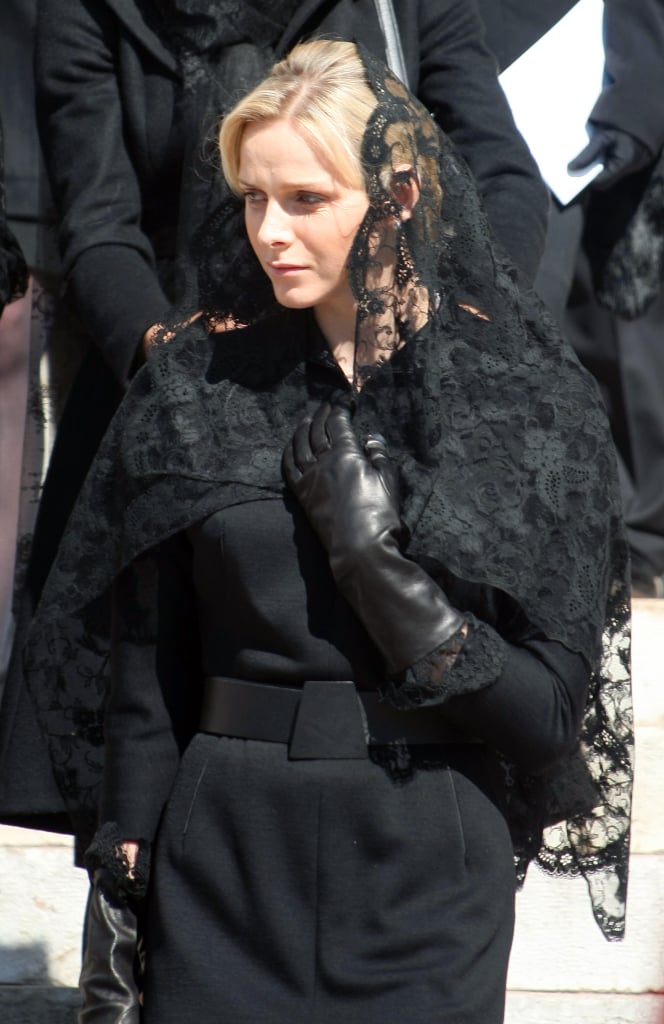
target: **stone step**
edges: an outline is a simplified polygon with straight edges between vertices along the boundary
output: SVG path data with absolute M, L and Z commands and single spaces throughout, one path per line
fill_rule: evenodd
M 624 996 L 613 993 L 584 993 L 508 992 L 505 1019 L 505 1024 L 661 1024 L 664 1020 L 664 995 L 649 994 Z
M 0 986 L 47 984 L 76 985 L 80 961 L 82 923 L 89 882 L 85 872 L 73 866 L 73 844 L 70 838 L 26 829 L 4 827 L 0 828 L 0 960 Z
M 625 996 L 608 993 L 589 994 L 585 993 L 508 992 L 506 1005 L 505 1024 L 616 1024 L 661 1024 L 664 1019 L 664 995 L 651 995 Z M 78 1003 L 78 993 L 76 989 L 51 986 L 2 986 L 0 990 L 0 1020 L 5 1024 L 76 1024 L 76 1011 Z
M 76 1012 L 78 1004 L 78 990 L 73 988 L 58 987 L 53 985 L 35 986 L 30 985 L 20 986 L 9 986 L 1 985 L 0 990 L 0 1020 L 5 1024 L 76 1024 Z
M 632 619 L 632 668 L 635 720 L 638 724 L 664 727 L 664 600 L 647 600 L 641 599 L 633 602 Z
M 530 869 L 523 891 L 517 897 L 516 927 L 508 976 L 508 989 L 515 991 L 611 993 L 633 994 L 664 992 L 664 855 L 637 855 L 631 857 L 626 932 L 623 942 L 610 943 L 605 940 L 593 918 L 584 880 L 551 878 L 538 869 Z

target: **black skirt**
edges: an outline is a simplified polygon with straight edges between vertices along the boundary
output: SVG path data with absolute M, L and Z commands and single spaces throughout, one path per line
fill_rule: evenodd
M 445 747 L 436 767 L 420 767 L 400 778 L 375 760 L 289 760 L 286 745 L 202 735 L 196 736 L 184 759 L 158 835 L 146 922 L 147 961 L 143 1019 L 147 1024 L 370 1024 L 499 1024 L 503 1019 L 507 966 L 513 931 L 515 874 L 509 833 L 495 791 L 498 768 L 492 756 L 479 745 Z

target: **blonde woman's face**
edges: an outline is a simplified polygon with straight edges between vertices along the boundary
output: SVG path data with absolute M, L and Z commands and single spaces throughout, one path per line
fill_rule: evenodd
M 345 320 L 354 315 L 355 305 L 348 281 L 347 261 L 352 242 L 368 208 L 368 199 L 364 189 L 346 186 L 336 175 L 333 168 L 321 160 L 300 133 L 285 119 L 264 124 L 247 126 L 242 140 L 239 177 L 245 203 L 245 224 L 254 252 L 271 281 L 277 301 L 288 308 L 314 308 L 320 323 L 329 322 L 329 317 Z

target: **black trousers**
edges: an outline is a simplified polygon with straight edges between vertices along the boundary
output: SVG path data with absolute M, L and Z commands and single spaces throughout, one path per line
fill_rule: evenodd
M 321 1024 L 390 1024 L 403 1019 L 412 1024 L 498 1024 L 503 1020 L 507 965 L 512 937 L 515 880 L 511 842 L 500 806 L 497 765 L 479 744 L 437 749 L 437 767 L 419 768 L 397 782 L 389 769 L 371 760 L 289 760 L 286 745 L 197 735 L 186 754 L 158 835 L 146 926 L 147 968 L 143 1020 L 149 1024 Z

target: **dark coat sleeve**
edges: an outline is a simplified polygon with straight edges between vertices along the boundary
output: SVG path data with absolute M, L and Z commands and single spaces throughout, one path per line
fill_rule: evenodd
M 116 821 L 124 838 L 152 841 L 180 762 L 180 757 L 197 728 L 200 708 L 202 679 L 198 623 L 192 579 L 190 546 L 184 534 L 178 534 L 162 544 L 156 556 L 157 589 L 156 618 L 149 606 L 154 594 L 154 557 L 138 560 L 117 579 L 114 589 L 113 616 L 112 681 L 104 719 L 105 760 L 101 821 Z
M 413 24 L 405 16 L 409 4 L 396 6 L 412 88 L 455 143 L 474 175 L 495 237 L 512 259 L 527 282 L 533 282 L 544 247 L 548 209 L 548 194 L 532 155 L 515 125 L 511 111 L 498 81 L 496 60 L 484 43 L 484 29 L 474 1 L 456 0 L 441 5 L 421 0 L 418 5 L 418 53 L 415 61 L 412 42 Z
M 589 120 L 620 129 L 636 137 L 655 155 L 664 143 L 664 4 L 659 0 L 605 0 L 604 27 L 605 41 L 605 85 L 590 115 Z
M 433 574 L 453 604 L 468 616 L 469 631 L 451 664 L 447 651 L 435 651 L 390 684 L 387 696 L 398 706 L 436 707 L 467 734 L 487 743 L 515 764 L 531 773 L 542 771 L 572 752 L 576 747 L 590 682 L 590 670 L 586 659 L 532 625 L 520 607 L 504 593 L 491 587 L 464 582 L 444 571 Z
M 117 62 L 120 25 L 104 4 L 73 0 L 42 0 L 36 30 L 36 80 L 39 127 L 46 163 L 60 217 L 60 245 L 66 279 L 73 292 L 77 310 L 91 337 L 121 383 L 127 381 L 145 330 L 163 316 L 170 304 L 158 280 L 154 247 L 143 227 L 141 186 L 137 176 L 136 155 L 129 152 Z M 141 82 L 136 82 L 134 99 L 141 96 Z
M 450 698 L 445 705 L 445 714 L 470 734 L 484 740 L 515 764 L 532 773 L 543 771 L 573 751 L 576 747 L 590 680 L 589 670 L 585 659 L 556 642 L 539 635 L 518 643 L 504 643 L 504 656 L 495 679 L 479 690 Z

